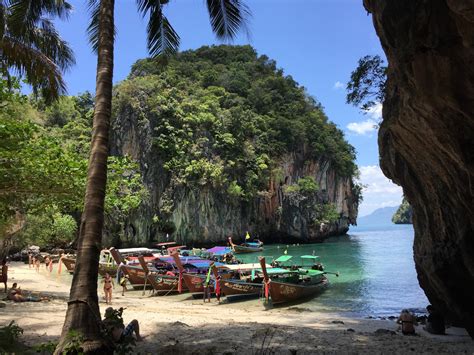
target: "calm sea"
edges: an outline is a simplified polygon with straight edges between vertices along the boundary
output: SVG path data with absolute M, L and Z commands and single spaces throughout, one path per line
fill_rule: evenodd
M 381 316 L 398 315 L 403 308 L 409 308 L 422 313 L 428 302 L 417 280 L 413 256 L 413 245 L 414 231 L 411 225 L 388 225 L 377 227 L 360 227 L 352 228 L 347 236 L 328 238 L 324 243 L 297 245 L 267 245 L 261 255 L 278 258 L 287 249 L 289 255 L 296 257 L 307 254 L 319 255 L 327 271 L 336 271 L 340 273 L 339 277 L 329 275 L 330 287 L 322 294 L 314 299 L 304 303 L 304 307 L 312 310 L 348 313 L 357 316 Z M 258 259 L 256 254 L 241 255 L 238 257 L 247 262 L 254 262 Z

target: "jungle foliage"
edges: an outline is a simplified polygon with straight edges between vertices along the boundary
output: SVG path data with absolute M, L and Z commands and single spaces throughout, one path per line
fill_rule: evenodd
M 396 224 L 412 224 L 413 222 L 413 210 L 411 206 L 404 196 L 402 203 L 399 207 L 397 211 L 395 213 L 392 218 L 392 222 Z
M 298 153 L 306 159 L 327 159 L 341 176 L 354 176 L 356 170 L 354 148 L 345 141 L 342 131 L 329 121 L 321 105 L 313 98 L 290 76 L 286 76 L 273 60 L 264 55 L 259 56 L 251 46 L 234 46 L 220 45 L 182 52 L 164 62 L 156 59 L 141 60 L 134 64 L 129 78 L 115 87 L 114 104 L 114 117 L 130 110 L 137 114 L 143 124 L 149 124 L 154 128 L 153 143 L 156 150 L 156 158 L 162 161 L 175 184 L 198 187 L 207 185 L 220 188 L 234 198 L 247 200 L 254 197 L 257 192 L 265 189 L 279 161 L 285 154 Z
M 19 92 L 19 84 L 16 80 L 13 90 L 5 81 L 0 81 L 0 164 L 0 228 L 4 233 L 20 214 L 23 227 L 18 233 L 23 241 L 43 246 L 50 245 L 64 245 L 74 239 L 77 229 L 77 219 L 82 209 L 86 178 L 87 158 L 90 144 L 93 104 L 92 95 L 88 93 L 74 97 L 64 96 L 52 105 L 46 105 L 44 101 L 26 97 Z M 137 207 L 146 195 L 136 163 L 125 157 L 109 157 L 109 179 L 106 204 L 106 209 L 117 223 L 131 210 Z

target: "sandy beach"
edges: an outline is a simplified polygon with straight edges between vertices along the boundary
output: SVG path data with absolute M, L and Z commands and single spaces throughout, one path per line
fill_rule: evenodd
M 189 294 L 169 296 L 153 296 L 148 290 L 143 297 L 142 291 L 129 291 L 122 298 L 120 290 L 115 287 L 112 307 L 125 307 L 124 318 L 126 322 L 135 319 L 139 320 L 141 331 L 145 339 L 135 347 L 138 354 L 218 354 L 263 353 L 292 354 L 327 353 L 457 353 L 474 354 L 474 343 L 464 329 L 449 327 L 445 336 L 437 336 L 426 333 L 421 326 L 417 327 L 418 336 L 404 336 L 397 330 L 398 326 L 393 320 L 361 319 L 347 317 L 342 314 L 314 312 L 305 309 L 304 303 L 297 306 L 265 310 L 261 302 L 257 300 L 235 303 L 218 303 L 215 299 L 209 304 L 191 298 Z M 22 289 L 51 296 L 51 301 L 38 303 L 14 303 L 6 300 L 6 308 L 0 308 L 0 327 L 14 320 L 25 330 L 21 340 L 28 345 L 35 345 L 49 341 L 56 341 L 59 337 L 65 315 L 71 277 L 64 272 L 58 277 L 56 263 L 52 275 L 43 266 L 39 274 L 23 263 L 11 263 L 9 271 L 9 286 L 16 281 Z M 101 301 L 100 305 L 102 315 L 107 305 L 102 301 L 103 293 L 100 286 Z M 5 294 L 1 290 L 0 299 Z

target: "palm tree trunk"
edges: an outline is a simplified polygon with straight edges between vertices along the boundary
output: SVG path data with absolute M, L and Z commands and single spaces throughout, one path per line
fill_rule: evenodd
M 97 289 L 98 283 L 98 266 L 104 219 L 104 204 L 107 175 L 108 141 L 111 111 L 113 67 L 114 35 L 114 0 L 100 0 L 98 59 L 96 85 L 96 102 L 93 121 L 93 131 L 88 170 L 84 209 L 82 217 L 78 242 L 78 252 L 65 321 L 63 327 L 60 342 L 55 353 L 61 353 L 68 341 L 67 336 L 71 329 L 80 333 L 85 338 L 82 345 L 85 353 L 106 353 L 111 351 L 110 346 L 103 338 L 100 331 L 101 318 L 99 309 Z

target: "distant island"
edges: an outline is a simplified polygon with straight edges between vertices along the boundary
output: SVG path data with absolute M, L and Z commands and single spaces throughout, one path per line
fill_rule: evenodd
M 412 219 L 413 213 L 412 208 L 406 199 L 404 197 L 402 203 L 395 213 L 392 218 L 392 222 L 396 224 L 411 224 L 413 223 Z
M 392 206 L 388 207 L 385 207 L 377 209 L 370 214 L 362 217 L 358 217 L 357 222 L 357 226 L 368 226 L 373 225 L 378 226 L 383 225 L 392 224 L 392 219 L 398 208 L 397 206 Z

